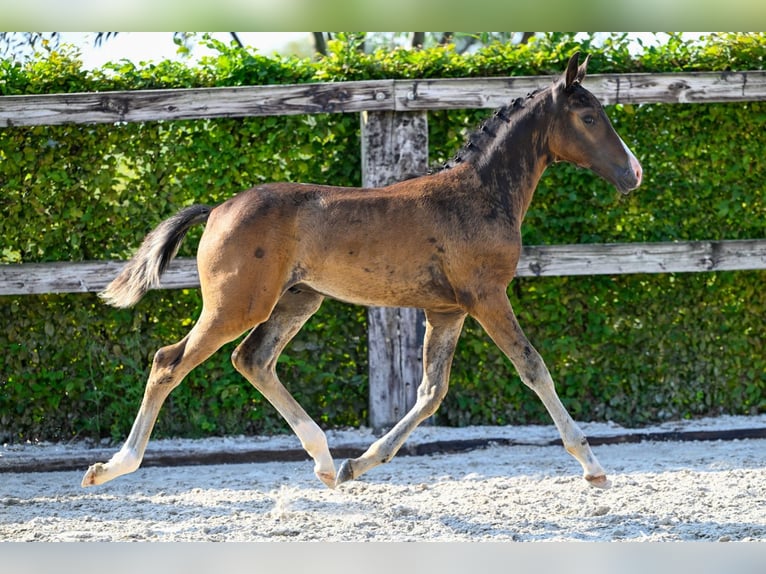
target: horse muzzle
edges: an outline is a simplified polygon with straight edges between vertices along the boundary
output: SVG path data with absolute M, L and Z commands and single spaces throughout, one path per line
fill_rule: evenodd
M 616 178 L 615 185 L 622 194 L 627 194 L 641 185 L 643 177 L 643 170 L 638 160 L 635 156 L 623 142 L 623 147 L 627 153 L 628 159 L 628 164 Z
M 620 192 L 624 194 L 627 194 L 641 185 L 643 177 L 643 171 L 641 166 L 635 157 L 631 155 L 629 165 L 617 178 L 615 182 L 615 185 Z

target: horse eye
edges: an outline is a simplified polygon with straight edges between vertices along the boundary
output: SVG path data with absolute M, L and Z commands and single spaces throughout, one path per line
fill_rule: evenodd
M 588 115 L 583 117 L 583 122 L 586 124 L 591 125 L 595 123 L 595 118 L 592 116 Z

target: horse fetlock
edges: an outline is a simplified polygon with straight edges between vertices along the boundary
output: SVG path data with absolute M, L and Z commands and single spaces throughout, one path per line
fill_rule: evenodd
M 576 428 L 573 430 L 564 430 L 562 433 L 562 442 L 566 451 L 580 461 L 587 461 L 596 465 L 595 457 L 592 452 L 587 438 L 580 430 Z
M 566 451 L 571 455 L 578 459 L 586 458 L 589 450 L 589 446 L 587 442 L 583 445 L 583 444 L 579 442 L 575 444 L 565 444 L 564 446 Z
M 332 457 L 330 453 L 327 439 L 325 434 L 318 425 L 310 421 L 301 421 L 294 426 L 294 430 L 298 436 L 304 450 L 316 461 L 317 467 L 334 468 Z

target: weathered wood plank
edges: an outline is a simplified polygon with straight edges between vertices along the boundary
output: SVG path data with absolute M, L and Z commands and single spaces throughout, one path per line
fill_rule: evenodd
M 88 261 L 77 262 L 33 263 L 0 265 L 0 295 L 19 295 L 98 292 L 104 289 L 109 282 L 115 278 L 124 265 L 123 261 Z M 200 286 L 195 258 L 178 258 L 172 262 L 162 278 L 161 287 L 168 289 L 193 288 Z
M 551 76 L 535 76 L 529 77 L 456 78 L 452 79 L 398 80 L 395 84 L 395 92 L 396 110 L 433 110 L 479 108 L 496 108 L 509 103 L 512 99 L 523 96 L 535 90 L 548 87 L 555 78 Z
M 692 272 L 766 269 L 766 239 L 751 240 L 698 241 L 673 243 L 666 242 L 646 243 L 524 246 L 517 271 L 518 277 L 543 276 L 648 273 Z
M 766 71 L 754 71 L 732 72 L 715 72 L 646 74 L 603 75 L 586 76 L 584 85 L 601 99 L 604 105 L 620 103 L 628 104 L 655 103 L 722 103 L 744 101 L 759 101 L 766 100 Z
M 424 316 L 420 310 L 405 308 L 385 308 L 376 307 L 368 309 L 369 413 L 369 424 L 376 432 L 393 427 L 416 402 L 417 389 L 422 377 L 422 342 L 424 331 Z M 364 112 L 361 117 L 362 151 L 362 177 L 364 187 L 375 187 L 387 185 L 401 179 L 410 173 L 423 173 L 428 167 L 428 129 L 426 112 Z
M 698 272 L 766 269 L 766 239 L 709 241 L 529 246 L 523 248 L 517 272 L 518 277 L 644 273 Z M 117 261 L 91 261 L 72 263 L 36 263 L 0 265 L 0 295 L 21 295 L 51 293 L 92 292 L 102 290 L 117 274 L 124 263 Z M 172 289 L 199 287 L 195 258 L 178 258 L 172 262 L 162 281 L 162 288 Z
M 464 78 L 416 80 L 383 80 L 331 83 L 213 88 L 123 91 L 86 93 L 12 96 L 0 96 L 0 127 L 42 125 L 58 125 L 68 123 L 101 123 L 146 121 L 370 111 L 406 111 L 473 108 L 496 108 L 532 91 L 549 85 L 554 76 Z M 766 71 L 642 74 L 594 74 L 586 77 L 585 84 L 604 104 L 629 103 L 711 103 L 766 100 Z
M 717 103 L 766 100 L 766 71 L 757 70 L 740 72 L 711 72 L 640 74 L 595 74 L 586 76 L 584 84 L 604 105 L 619 104 L 668 103 Z M 396 110 L 423 110 L 481 108 L 495 108 L 508 103 L 511 99 L 523 96 L 537 89 L 545 88 L 554 80 L 555 76 L 535 76 L 531 77 L 508 77 L 417 80 L 411 81 L 397 80 L 395 86 Z
M 146 90 L 63 94 L 8 96 L 0 97 L 0 127 L 42 125 L 57 125 L 69 123 L 103 123 L 281 115 L 352 112 L 393 108 L 394 80 L 389 80 L 216 88 Z

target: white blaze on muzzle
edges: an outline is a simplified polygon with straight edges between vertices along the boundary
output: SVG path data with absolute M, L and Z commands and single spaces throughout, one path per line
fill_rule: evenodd
M 628 156 L 630 167 L 632 171 L 636 177 L 636 187 L 640 186 L 642 179 L 642 168 L 639 162 L 635 156 L 622 139 L 623 138 L 619 138 L 622 145 L 625 151 Z

